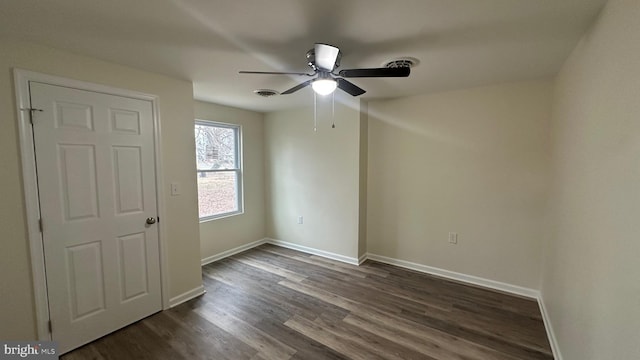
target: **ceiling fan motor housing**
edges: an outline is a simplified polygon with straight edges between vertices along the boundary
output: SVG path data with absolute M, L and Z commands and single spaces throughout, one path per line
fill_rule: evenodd
M 306 53 L 306 57 L 308 62 L 307 65 L 314 70 L 321 70 L 316 67 L 315 56 L 315 49 L 313 48 Z M 340 62 L 342 54 L 342 51 L 339 51 L 335 62 L 335 66 L 333 67 L 337 68 L 340 66 Z

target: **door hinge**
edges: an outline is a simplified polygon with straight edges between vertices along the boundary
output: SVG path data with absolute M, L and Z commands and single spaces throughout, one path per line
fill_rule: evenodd
M 43 109 L 31 108 L 20 108 L 21 111 L 29 111 L 29 118 L 30 124 L 34 125 L 33 116 L 34 112 L 39 111 L 37 112 L 41 112 L 45 111 Z
M 52 333 L 52 323 L 49 319 L 47 326 L 48 326 L 48 329 L 49 333 Z
M 40 232 L 42 233 L 43 231 L 43 222 L 41 218 L 39 220 L 38 218 L 38 223 Z

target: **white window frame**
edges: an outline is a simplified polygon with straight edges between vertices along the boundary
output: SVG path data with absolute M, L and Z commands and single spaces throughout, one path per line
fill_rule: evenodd
M 196 161 L 196 176 L 199 176 L 199 173 L 204 172 L 209 172 L 213 173 L 218 172 L 234 172 L 237 180 L 237 206 L 238 210 L 219 214 L 202 217 L 199 216 L 200 223 L 227 217 L 238 215 L 244 213 L 243 179 L 242 142 L 242 126 L 235 124 L 219 122 L 210 120 L 196 119 L 194 124 L 194 128 L 197 125 L 207 126 L 223 128 L 227 128 L 235 130 L 236 136 L 235 156 L 236 162 L 236 169 L 225 169 L 203 170 L 197 168 L 197 158 Z

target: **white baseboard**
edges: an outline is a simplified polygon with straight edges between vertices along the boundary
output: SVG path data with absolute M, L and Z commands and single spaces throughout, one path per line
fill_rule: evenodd
M 264 238 L 220 253 L 201 260 L 201 266 L 205 265 L 261 245 L 266 243 L 307 253 L 355 265 L 359 265 L 369 259 L 405 268 L 458 281 L 522 296 L 538 300 L 540 298 L 540 294 L 538 290 L 523 287 L 469 275 L 447 270 L 402 260 L 369 253 L 364 254 L 358 258 L 346 256 L 301 245 L 276 239 Z
M 192 299 L 202 295 L 206 293 L 204 286 L 200 285 L 202 286 L 197 287 L 177 296 L 170 299 L 169 302 L 169 307 L 171 308 L 181 304 Z
M 231 249 L 225 251 L 205 258 L 201 260 L 201 267 L 208 264 L 222 259 L 236 254 L 258 246 L 264 244 L 268 239 L 261 239 L 256 241 Z
M 359 259 L 338 254 L 305 246 L 280 240 L 273 239 L 267 238 L 266 242 L 274 245 L 299 251 L 343 262 L 354 265 L 359 265 Z
M 560 352 L 559 346 L 550 319 L 549 314 L 548 314 L 541 292 L 537 299 L 544 324 L 547 335 L 553 355 L 555 360 L 564 360 Z
M 366 258 L 373 260 L 413 270 L 441 277 L 470 284 L 483 287 L 538 300 L 540 291 L 532 289 L 510 284 L 456 272 L 407 261 L 383 256 L 374 254 L 368 253 Z

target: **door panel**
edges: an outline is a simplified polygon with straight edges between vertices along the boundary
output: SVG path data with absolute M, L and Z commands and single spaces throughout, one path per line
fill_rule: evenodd
M 68 275 L 67 281 L 70 286 L 71 320 L 76 321 L 89 316 L 97 312 L 105 310 L 105 300 L 104 277 L 102 262 L 102 250 L 100 241 L 95 241 L 89 243 L 72 246 L 66 248 L 66 255 Z
M 140 115 L 138 112 L 125 110 L 121 109 L 111 109 L 110 111 L 111 117 L 112 131 L 121 133 L 125 134 L 140 135 Z
M 49 304 L 54 340 L 59 342 L 59 351 L 65 352 L 161 310 L 159 249 L 157 225 L 146 225 L 145 218 L 157 216 L 152 102 L 70 88 L 30 82 L 32 106 L 44 111 L 35 113 L 33 126 L 41 212 L 44 227 L 43 238 Z
M 75 130 L 90 131 L 94 130 L 93 122 L 92 107 L 85 104 L 75 104 L 62 101 L 56 101 L 55 105 L 56 127 L 60 129 L 62 128 Z
M 62 183 L 61 194 L 64 209 L 65 221 L 69 222 L 91 218 L 98 218 L 98 198 L 97 193 L 96 170 L 95 147 L 91 145 L 58 144 L 58 152 L 59 168 Z
M 127 213 L 144 211 L 143 205 L 142 166 L 141 147 L 133 147 L 113 146 L 114 179 L 116 194 L 116 214 L 122 215 Z
M 121 294 L 121 303 L 148 293 L 148 285 L 147 262 L 145 248 L 146 250 L 146 242 L 145 233 L 139 233 L 120 237 L 118 242 L 119 246 L 120 256 Z

